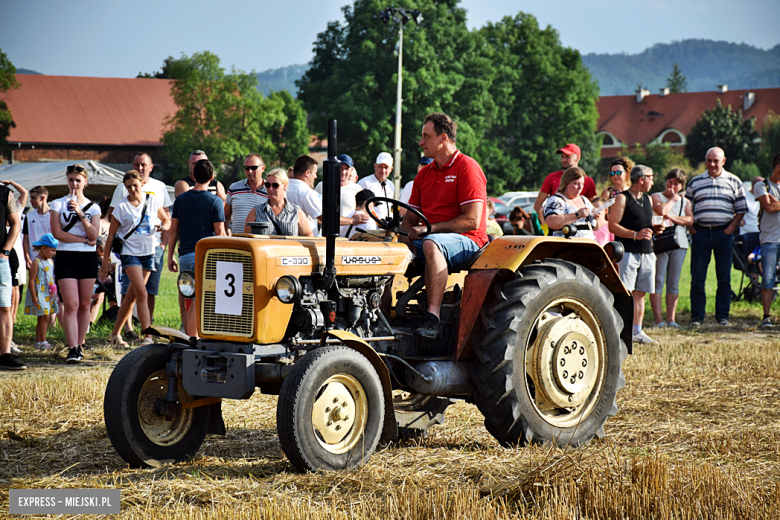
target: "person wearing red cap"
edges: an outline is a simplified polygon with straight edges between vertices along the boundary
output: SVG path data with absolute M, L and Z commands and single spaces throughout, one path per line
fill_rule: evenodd
M 577 166 L 581 157 L 581 151 L 579 146 L 571 142 L 562 148 L 557 150 L 556 153 L 561 155 L 561 159 L 562 169 L 558 171 L 548 174 L 544 181 L 534 204 L 534 209 L 543 225 L 545 222 L 542 213 L 542 209 L 547 198 L 558 191 L 563 171 L 572 166 Z M 596 196 L 595 184 L 592 178 L 586 175 L 582 195 L 589 199 L 589 200 Z

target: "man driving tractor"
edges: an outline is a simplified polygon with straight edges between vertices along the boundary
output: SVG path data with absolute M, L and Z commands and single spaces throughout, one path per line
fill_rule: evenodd
M 415 178 L 410 199 L 408 204 L 422 213 L 431 224 L 430 234 L 426 235 L 427 226 L 419 225 L 421 218 L 408 211 L 401 225 L 402 231 L 408 232 L 408 236 L 401 236 L 400 240 L 407 245 L 415 255 L 416 262 L 423 262 L 425 269 L 424 277 L 427 294 L 428 310 L 416 332 L 418 336 L 433 339 L 440 337 L 442 333 L 440 310 L 448 275 L 448 268 L 466 264 L 488 241 L 486 230 L 486 178 L 479 164 L 473 159 L 458 151 L 456 144 L 457 123 L 444 113 L 432 113 L 425 118 L 420 142 L 424 155 L 435 160 L 419 172 Z

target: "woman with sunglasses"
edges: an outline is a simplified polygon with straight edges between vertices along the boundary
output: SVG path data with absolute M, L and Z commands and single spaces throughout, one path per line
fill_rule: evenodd
M 612 160 L 609 173 L 611 185 L 604 189 L 601 195 L 605 200 L 613 199 L 619 193 L 626 191 L 630 186 L 629 175 L 635 164 L 629 157 L 621 157 Z
M 268 195 L 268 200 L 260 203 L 246 217 L 244 233 L 251 233 L 249 224 L 253 222 L 270 222 L 272 226 L 272 234 L 287 236 L 303 236 L 312 237 L 313 235 L 306 216 L 298 206 L 286 200 L 286 190 L 289 183 L 289 179 L 284 169 L 278 168 L 269 172 L 264 185 Z
M 69 190 L 69 194 L 52 202 L 50 208 L 51 233 L 59 242 L 57 254 L 54 258 L 54 274 L 59 296 L 63 304 L 60 309 L 60 322 L 64 332 L 68 348 L 66 363 L 73 364 L 80 362 L 83 355 L 82 350 L 90 321 L 90 310 L 91 298 L 98 269 L 96 250 L 96 242 L 99 232 L 99 220 L 101 213 L 99 206 L 88 200 L 83 193 L 88 184 L 87 172 L 80 164 L 67 166 L 66 172 Z

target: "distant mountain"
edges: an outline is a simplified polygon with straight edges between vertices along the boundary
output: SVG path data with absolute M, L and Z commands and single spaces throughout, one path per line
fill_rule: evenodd
M 297 96 L 297 88 L 295 85 L 295 81 L 301 78 L 308 68 L 308 64 L 302 64 L 298 65 L 291 65 L 286 67 L 275 69 L 271 69 L 257 73 L 258 82 L 257 89 L 262 92 L 267 96 L 272 91 L 288 90 L 293 96 Z
M 665 86 L 674 64 L 678 62 L 682 73 L 686 78 L 689 91 L 704 91 L 715 90 L 719 84 L 726 84 L 732 89 L 780 87 L 780 44 L 766 51 L 749 45 L 698 39 L 691 39 L 664 44 L 657 44 L 638 54 L 587 54 L 582 56 L 583 62 L 599 85 L 601 95 L 621 95 L 634 94 L 639 83 L 654 93 Z
M 33 70 L 21 68 L 17 68 L 16 72 L 18 73 L 16 74 L 36 75 L 44 75 L 41 73 Z

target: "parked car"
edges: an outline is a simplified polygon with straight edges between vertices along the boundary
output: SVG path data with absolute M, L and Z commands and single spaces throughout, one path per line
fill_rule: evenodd
M 516 206 L 524 207 L 535 202 L 539 192 L 537 191 L 518 191 L 516 192 L 508 192 L 500 197 L 503 203 L 510 207 L 510 210 Z
M 488 198 L 493 202 L 494 206 L 494 217 L 496 221 L 503 229 L 504 223 L 508 222 L 508 216 L 512 208 L 509 208 L 500 198 L 492 197 Z

